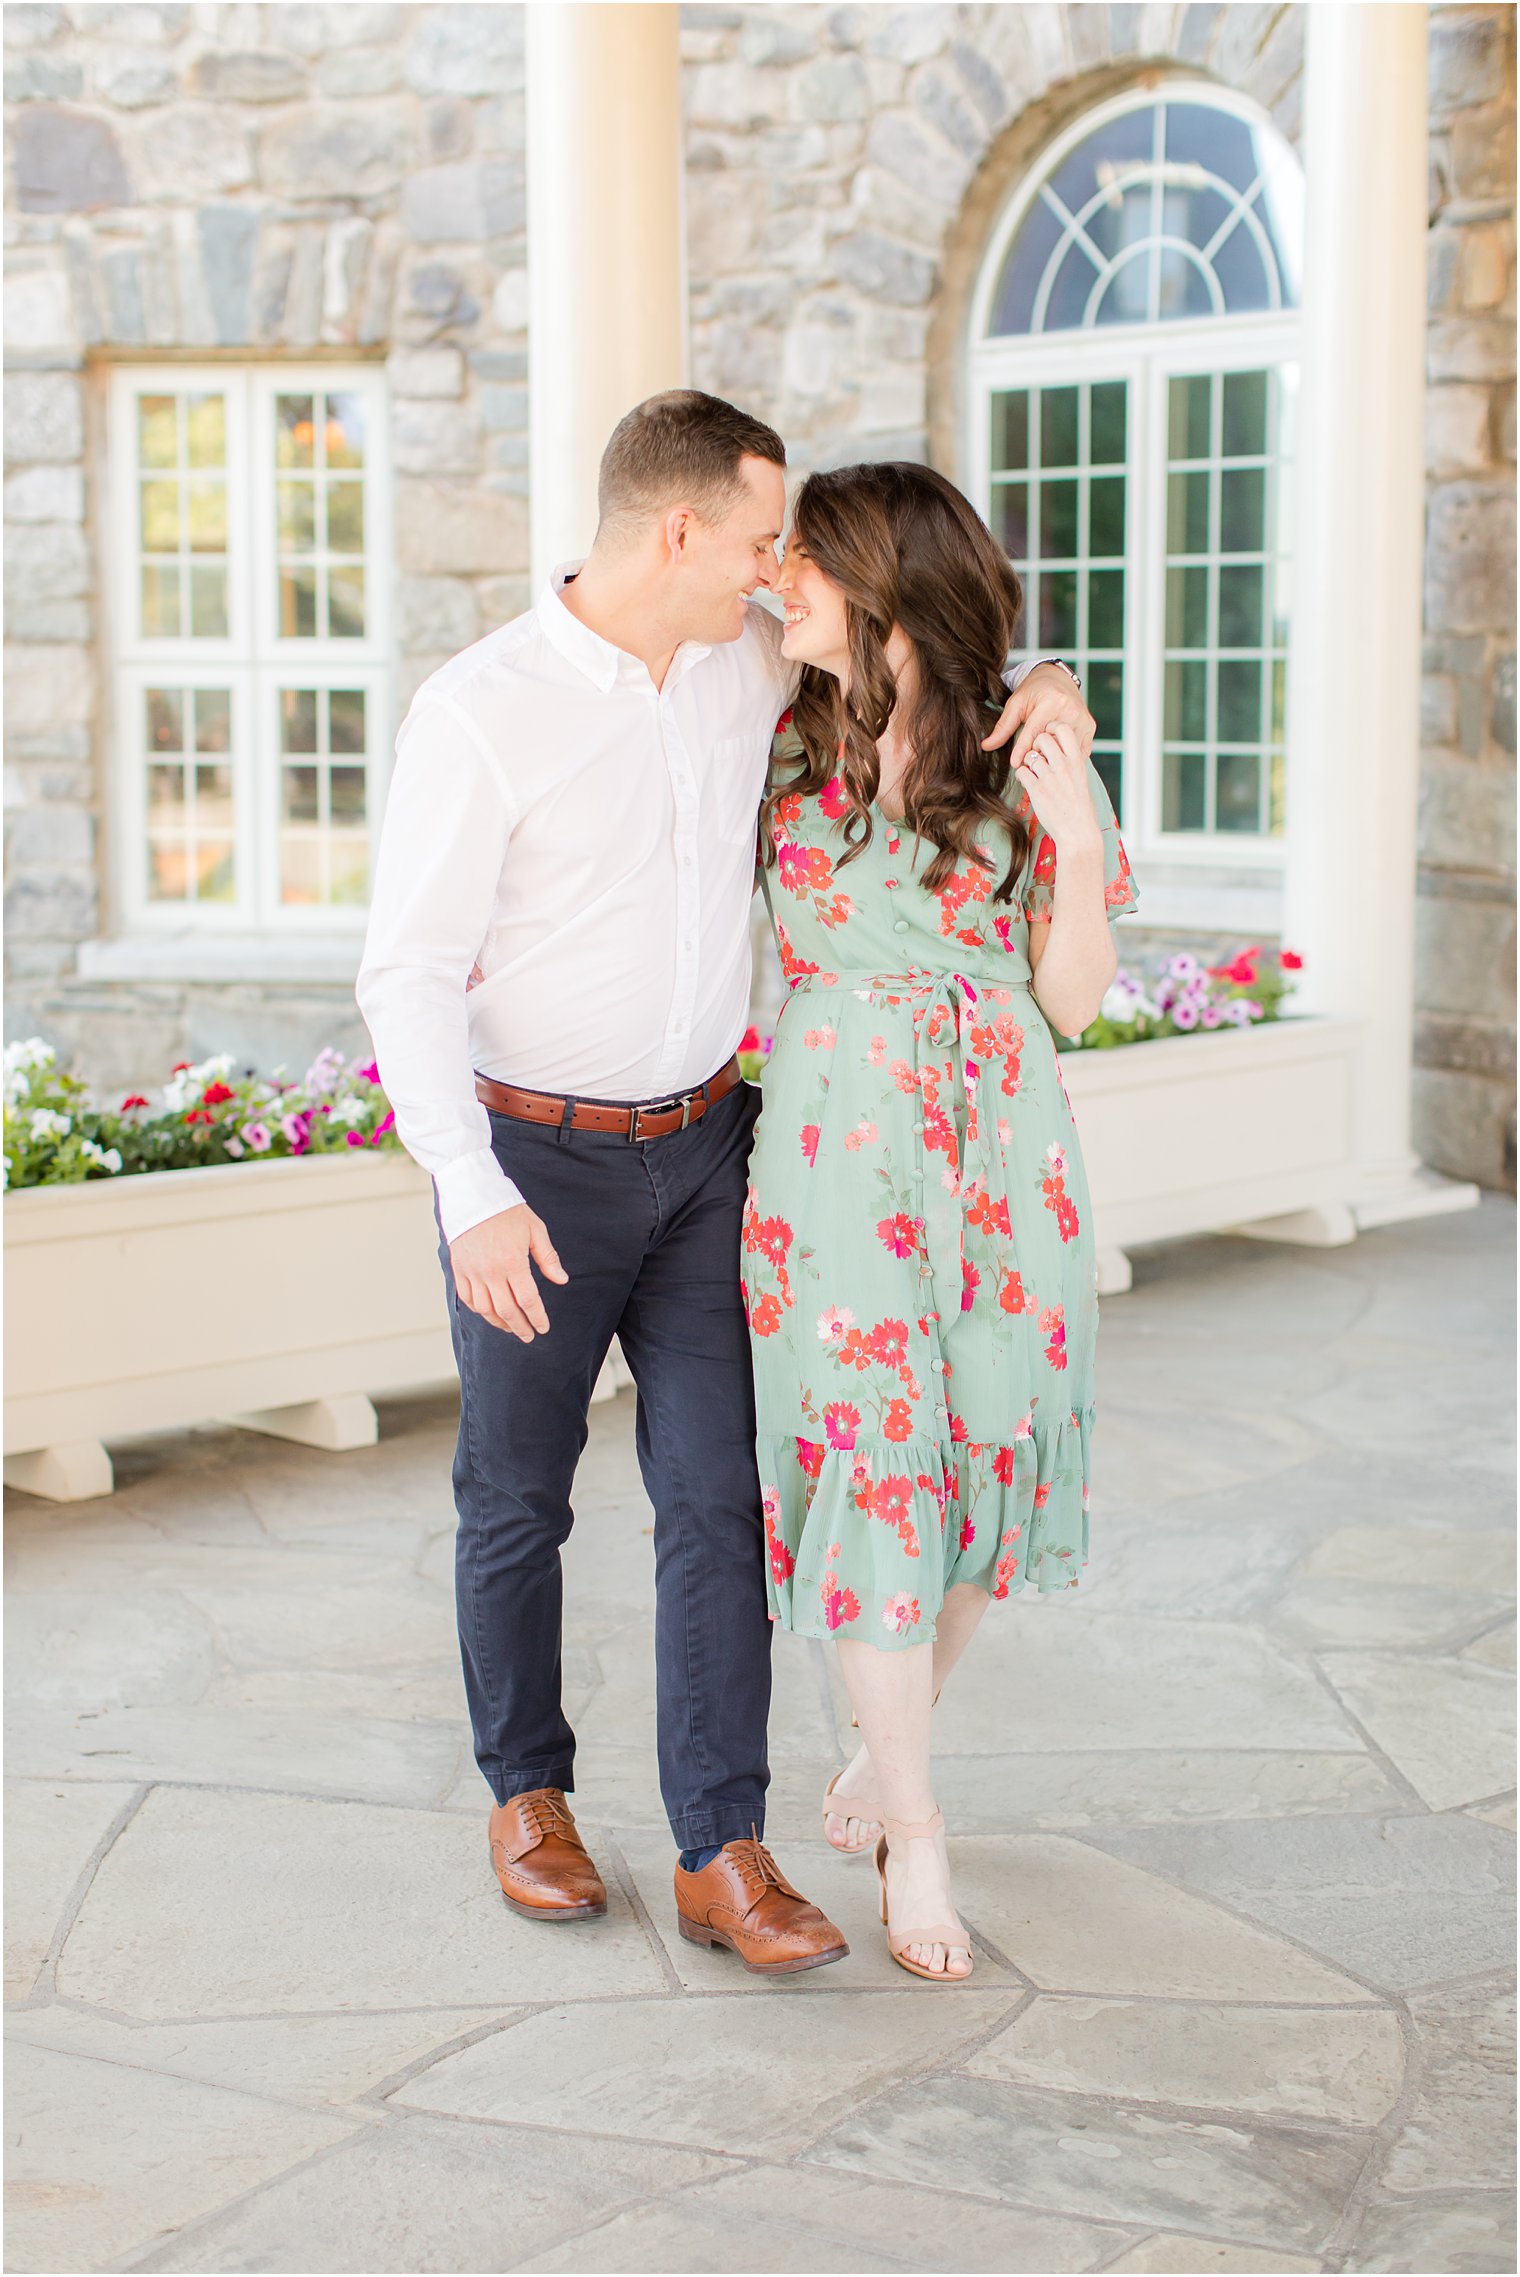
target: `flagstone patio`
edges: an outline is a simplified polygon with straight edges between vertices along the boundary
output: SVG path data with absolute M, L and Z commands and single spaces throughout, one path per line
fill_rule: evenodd
M 485 1853 L 485 1791 L 469 1758 L 451 1620 L 450 1398 L 389 1401 L 376 1449 L 330 1456 L 223 1428 L 122 1447 L 114 1498 L 65 1508 L 9 1498 L 8 2267 L 20 2271 L 1511 2271 L 1513 1921 L 1512 1207 L 1490 1198 L 1477 1213 L 1387 1229 L 1318 1253 L 1225 1238 L 1138 1254 L 1134 1292 L 1105 1302 L 1093 1568 L 1070 1598 L 997 1607 L 939 1711 L 939 1784 L 978 1966 L 965 1988 L 915 1985 L 885 1958 L 869 1870 L 821 1844 L 815 1803 L 848 1728 L 828 1649 L 777 1639 L 772 1839 L 787 1869 L 846 1929 L 848 1961 L 772 1987 L 676 1939 L 653 1760 L 649 1519 L 633 1461 L 631 1396 L 596 1410 L 568 1552 L 567 1688 L 581 1743 L 580 1815 L 614 1892 L 607 1920 L 546 1932 L 503 1907 Z

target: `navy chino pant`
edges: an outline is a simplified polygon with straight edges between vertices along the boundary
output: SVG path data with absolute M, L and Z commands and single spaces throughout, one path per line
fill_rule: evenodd
M 490 1116 L 495 1156 L 546 1225 L 569 1279 L 563 1286 L 539 1279 L 551 1330 L 525 1345 L 457 1301 L 446 1242 L 440 1242 L 462 1401 L 453 1479 L 458 1515 L 456 1593 L 461 1652 L 477 1762 L 498 1801 L 548 1785 L 573 1790 L 575 1741 L 561 1704 L 562 1547 L 572 1527 L 571 1484 L 587 1435 L 589 1396 L 615 1334 L 637 1384 L 637 1452 L 654 1517 L 657 1740 L 662 1797 L 678 1846 L 692 1850 L 763 1831 L 772 1630 L 767 1607 L 750 1354 L 739 1283 L 740 1231 L 758 1090 L 741 1083 L 690 1127 L 646 1142 Z

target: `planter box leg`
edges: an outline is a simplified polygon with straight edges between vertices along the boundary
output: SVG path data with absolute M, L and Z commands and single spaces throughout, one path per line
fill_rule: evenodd
M 54 1502 L 72 1502 L 109 1495 L 114 1491 L 114 1469 L 106 1448 L 97 1440 L 80 1440 L 4 1457 L 4 1484 Z
M 1220 1230 L 1256 1239 L 1325 1247 L 1346 1245 L 1355 1240 L 1358 1228 L 1356 1218 L 1349 1206 L 1342 1202 L 1331 1202 L 1306 1209 L 1228 1227 Z
M 1097 1290 L 1100 1297 L 1120 1294 L 1131 1290 L 1133 1279 L 1131 1262 L 1127 1253 L 1121 1248 L 1100 1246 L 1096 1253 Z
M 367 1395 L 354 1393 L 238 1414 L 227 1419 L 240 1427 L 328 1451 L 350 1450 L 378 1443 L 378 1428 L 375 1410 Z

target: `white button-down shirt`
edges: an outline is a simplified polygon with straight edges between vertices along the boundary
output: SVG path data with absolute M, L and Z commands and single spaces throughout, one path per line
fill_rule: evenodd
M 679 647 L 658 690 L 644 665 L 581 624 L 558 596 L 576 564 L 557 567 L 536 607 L 458 655 L 419 688 L 399 735 L 357 992 L 402 1142 L 434 1179 L 447 1240 L 525 1198 L 496 1161 L 472 1071 L 533 1090 L 611 1101 L 653 1100 L 700 1085 L 731 1057 L 747 1022 L 752 975 L 749 927 L 759 809 L 775 723 L 796 692 L 797 668 L 781 655 L 782 626 L 762 605 L 751 606 L 738 641 Z
M 558 568 L 535 608 L 455 657 L 418 690 L 399 735 L 357 993 L 403 1144 L 435 1179 L 447 1239 L 524 1199 L 497 1162 L 471 1071 L 535 1090 L 617 1101 L 659 1098 L 701 1084 L 729 1059 L 746 1025 L 751 983 L 749 925 L 759 808 L 774 725 L 795 691 L 797 669 L 780 654 L 781 624 L 755 605 L 737 642 L 679 647 L 658 690 L 644 665 L 581 624 L 558 596 L 574 565 Z

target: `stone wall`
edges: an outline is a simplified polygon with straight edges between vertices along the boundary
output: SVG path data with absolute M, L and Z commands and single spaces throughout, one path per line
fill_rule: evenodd
M 688 81 L 688 191 L 694 366 L 699 383 L 747 402 L 779 426 L 799 469 L 879 456 L 923 456 L 956 474 L 955 364 L 968 297 L 995 217 L 1040 148 L 1083 109 L 1154 67 L 1208 76 L 1252 97 L 1297 141 L 1303 82 L 1303 9 L 1283 6 L 1095 5 L 690 7 L 683 11 Z M 1426 1160 L 1491 1185 L 1514 1184 L 1514 227 L 1514 11 L 1505 7 L 1440 7 L 1431 13 L 1432 196 L 1427 634 L 1417 946 L 1416 1141 Z M 1159 956 L 1178 942 L 1139 923 L 1125 932 L 1127 954 Z
M 1433 12 L 1430 50 L 1432 147 L 1426 464 L 1428 497 L 1415 1046 L 1415 1142 L 1424 1159 L 1440 1167 L 1513 1188 L 1515 1177 L 1515 217 L 1515 11 L 1508 6 L 1456 7 Z
M 429 669 L 526 603 L 528 561 L 522 15 L 519 5 L 41 5 L 22 0 L 4 14 L 7 139 L 5 538 L 9 609 L 6 658 L 8 1033 L 47 1033 L 101 1082 L 155 1080 L 175 1059 L 225 1047 L 251 1060 L 294 1059 L 331 1035 L 355 1045 L 361 1034 L 350 987 L 71 981 L 78 944 L 113 929 L 102 843 L 109 810 L 110 692 L 102 650 L 100 532 L 104 382 L 114 360 L 383 360 L 393 412 L 398 709 Z
M 77 949 L 114 927 L 102 851 L 110 804 L 111 719 L 101 620 L 99 495 L 105 374 L 119 358 L 293 360 L 361 354 L 387 364 L 396 473 L 397 705 L 435 663 L 525 604 L 528 545 L 521 7 L 488 0 L 478 5 L 47 5 L 17 0 L 5 12 L 8 131 L 6 484 L 9 1032 L 46 1031 L 103 1081 L 153 1078 L 169 1060 L 223 1046 L 265 1061 L 359 1034 L 348 986 L 79 980 Z M 1302 93 L 1303 9 L 1085 0 L 1079 5 L 697 5 L 683 9 L 694 378 L 775 420 L 801 469 L 865 456 L 924 455 L 955 471 L 955 349 L 966 298 L 993 216 L 1044 142 L 1090 103 L 1154 69 L 1211 76 L 1256 98 L 1296 140 Z M 1417 1140 L 1427 1159 L 1497 1184 L 1513 1177 L 1513 11 L 1461 5 L 1433 10 L 1430 500 L 1416 1044 Z

